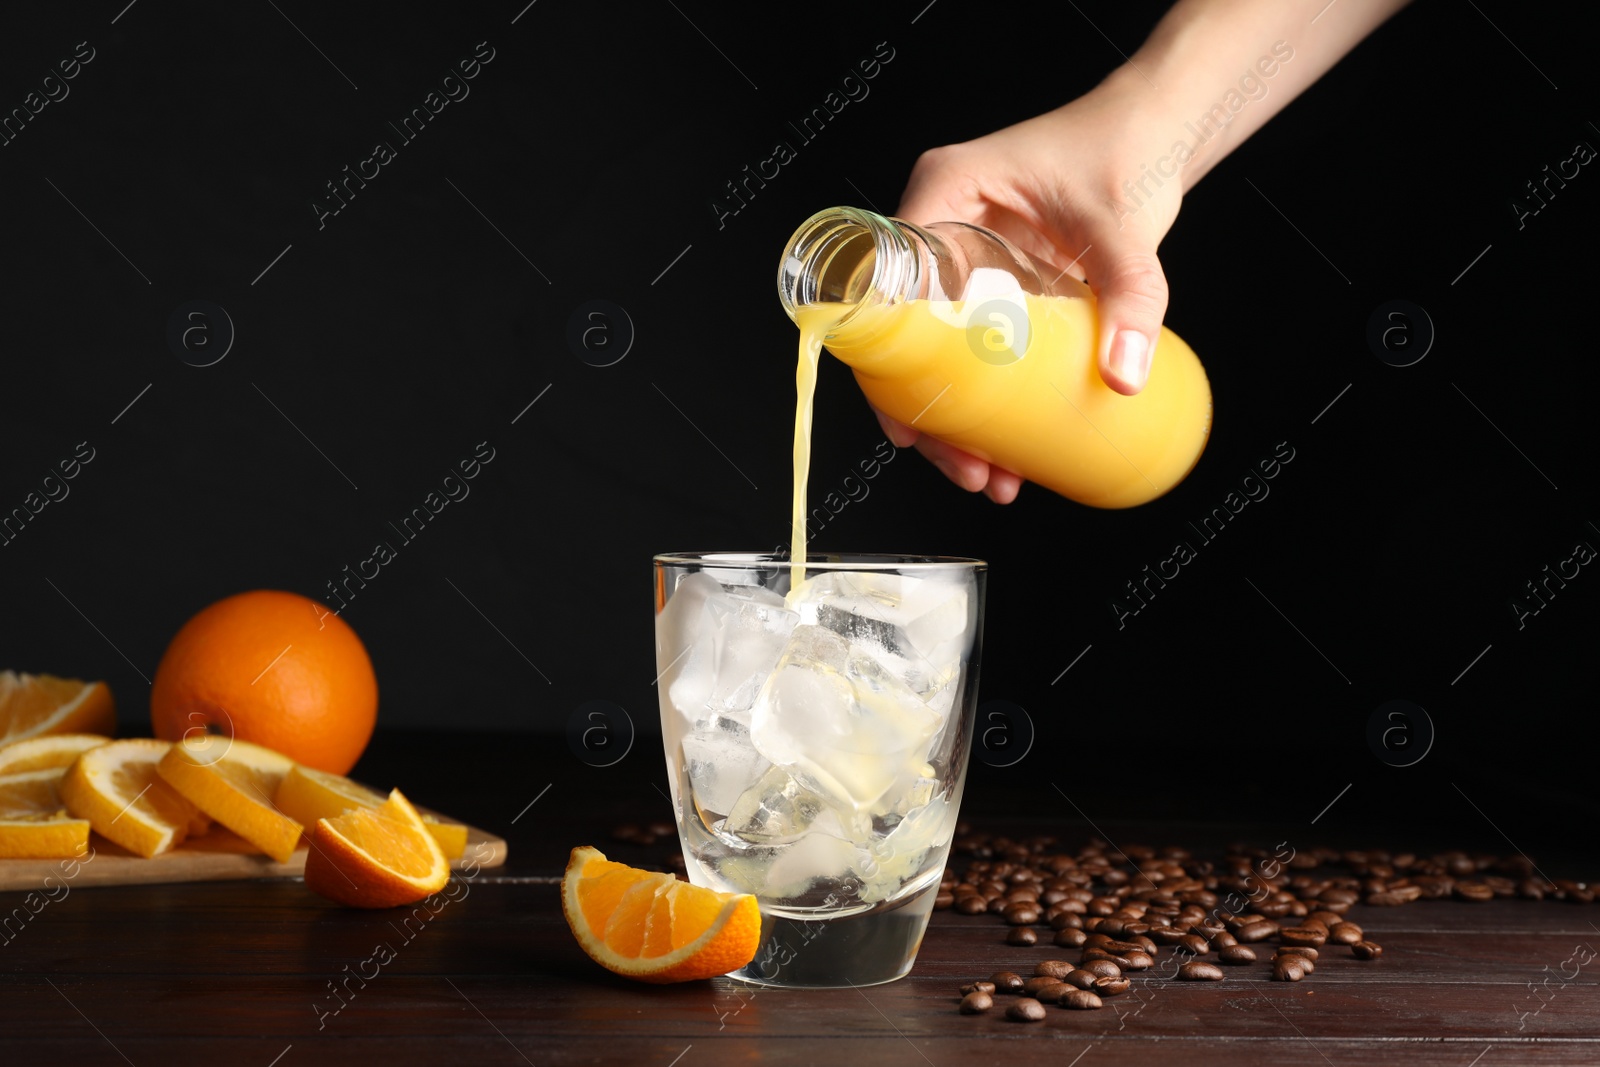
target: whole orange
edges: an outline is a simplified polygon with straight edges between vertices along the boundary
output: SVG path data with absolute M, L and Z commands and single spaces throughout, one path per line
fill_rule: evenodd
M 210 605 L 189 620 L 174 637 L 157 668 L 150 699 L 153 734 L 158 738 L 176 742 L 199 731 L 235 737 L 272 749 L 308 767 L 343 775 L 353 767 L 371 738 L 377 713 L 377 683 L 369 656 L 355 632 L 328 608 L 306 597 L 282 591 L 260 590 L 234 595 Z

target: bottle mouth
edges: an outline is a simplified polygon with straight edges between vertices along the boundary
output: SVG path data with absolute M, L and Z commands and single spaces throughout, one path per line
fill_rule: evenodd
M 787 315 L 794 321 L 801 310 L 819 305 L 839 305 L 840 315 L 833 325 L 845 324 L 863 305 L 894 302 L 913 290 L 916 277 L 917 258 L 910 243 L 893 220 L 862 209 L 837 206 L 815 214 L 794 232 L 779 262 L 778 281 L 779 298 Z

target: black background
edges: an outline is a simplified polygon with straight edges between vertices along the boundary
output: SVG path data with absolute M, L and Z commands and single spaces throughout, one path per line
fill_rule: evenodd
M 661 774 L 649 600 L 650 556 L 671 549 L 766 550 L 787 540 L 795 331 L 775 300 L 775 260 L 794 227 L 819 208 L 852 203 L 891 212 L 918 152 L 1015 122 L 1087 91 L 1147 34 L 1164 4 L 987 5 L 941 0 L 819 10 L 694 2 L 426 6 L 111 2 L 8 13 L 0 45 L 0 108 L 9 112 L 84 40 L 96 57 L 0 154 L 6 402 L 0 420 L 0 509 L 9 512 L 84 440 L 96 457 L 0 554 L 0 666 L 109 681 L 127 733 L 146 732 L 148 683 L 168 639 L 200 607 L 233 592 L 270 586 L 318 597 L 485 440 L 496 458 L 343 612 L 370 648 L 381 685 L 380 727 L 521 732 L 531 782 L 579 758 L 554 739 L 586 701 L 614 701 L 639 731 L 632 751 L 592 780 Z M 1592 565 L 1520 629 L 1509 600 L 1581 540 L 1596 545 L 1592 246 L 1600 184 L 1588 166 L 1520 229 L 1511 203 L 1542 170 L 1599 141 L 1590 33 L 1502 0 L 1408 8 L 1199 184 L 1161 251 L 1173 294 L 1167 322 L 1201 354 L 1215 391 L 1215 429 L 1200 467 L 1169 497 L 1130 512 L 1095 512 L 1030 486 L 1005 509 L 958 490 L 906 450 L 818 538 L 817 548 L 976 555 L 992 563 L 981 694 L 1025 707 L 1037 738 L 1009 770 L 974 764 L 969 798 L 1000 782 L 1036 788 L 1042 809 L 1071 793 L 1093 813 L 1308 821 L 1339 794 L 1321 829 L 1366 816 L 1484 831 L 1486 818 L 1526 848 L 1597 812 L 1585 719 L 1593 714 L 1596 588 Z M 1282 441 L 1296 458 L 1196 561 L 1120 630 L 1109 602 Z M 812 486 L 836 487 L 883 439 L 844 367 L 828 360 L 819 392 Z M 1403 770 L 1382 764 L 1365 738 L 1372 709 L 1394 698 L 1425 707 L 1438 733 L 1426 759 Z M 1365 341 L 1369 315 L 1391 298 L 1424 306 L 1438 337 L 1418 365 L 1386 366 Z M 221 363 L 189 367 L 167 345 L 168 318 L 191 299 L 225 307 L 238 336 Z M 591 367 L 566 340 L 574 310 L 598 298 L 624 307 L 637 335 L 620 363 Z M 814 142 L 801 145 L 787 128 L 885 40 L 895 56 Z M 388 129 L 485 40 L 495 58 L 409 145 Z M 799 156 L 720 228 L 712 200 L 783 139 Z M 311 205 L 382 139 L 398 156 L 321 229 Z

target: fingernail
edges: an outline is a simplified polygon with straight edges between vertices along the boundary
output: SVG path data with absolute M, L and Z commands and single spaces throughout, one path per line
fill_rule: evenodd
M 1148 338 L 1140 332 L 1129 330 L 1118 330 L 1113 339 L 1110 354 L 1110 365 L 1116 375 L 1133 386 L 1142 388 L 1147 381 L 1151 360 L 1151 348 Z

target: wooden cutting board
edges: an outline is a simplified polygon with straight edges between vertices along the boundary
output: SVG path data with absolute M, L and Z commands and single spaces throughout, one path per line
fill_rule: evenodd
M 132 854 L 95 833 L 90 836 L 91 853 L 79 859 L 0 859 L 0 891 L 58 892 L 63 882 L 74 888 L 102 885 L 121 885 L 295 877 L 303 875 L 307 848 L 303 841 L 287 863 L 277 863 L 237 836 L 217 825 L 207 835 L 187 840 L 181 847 L 149 859 Z M 499 867 L 506 861 L 507 845 L 502 838 L 468 825 L 466 852 L 451 865 L 455 870 Z M 457 822 L 439 814 L 440 821 Z

